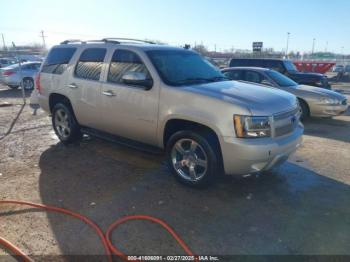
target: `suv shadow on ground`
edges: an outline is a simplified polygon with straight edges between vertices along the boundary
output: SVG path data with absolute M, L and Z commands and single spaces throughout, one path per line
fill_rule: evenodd
M 348 245 L 350 238 L 348 231 L 350 222 L 343 218 L 350 217 L 350 186 L 319 175 L 305 167 L 289 162 L 268 174 L 243 178 L 227 177 L 218 182 L 216 186 L 203 190 L 196 190 L 179 185 L 171 176 L 161 156 L 151 156 L 138 151 L 106 143 L 95 138 L 77 145 L 66 147 L 59 143 L 42 153 L 39 164 L 41 171 L 39 186 L 41 200 L 44 204 L 60 206 L 74 210 L 91 218 L 105 230 L 116 219 L 126 215 L 146 214 L 158 217 L 166 221 L 178 232 L 193 251 L 198 254 L 226 255 L 231 254 L 349 254 Z M 129 254 L 178 254 L 183 252 L 171 238 L 159 226 L 144 222 L 131 222 L 120 227 L 114 234 L 113 240 L 119 248 Z M 87 226 L 73 219 L 51 213 L 47 213 L 51 228 L 63 254 L 103 254 L 103 249 L 97 238 Z

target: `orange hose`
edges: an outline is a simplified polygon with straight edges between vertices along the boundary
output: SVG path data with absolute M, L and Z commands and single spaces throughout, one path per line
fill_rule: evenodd
M 0 238 L 0 245 L 4 246 L 4 247 L 12 252 L 17 256 L 18 256 L 22 257 L 25 262 L 32 262 L 32 260 L 24 253 L 17 247 L 10 242 L 5 239 L 1 237 Z
M 114 229 L 121 224 L 131 220 L 145 220 L 153 222 L 161 225 L 164 229 L 168 231 L 184 250 L 188 256 L 194 256 L 190 249 L 185 243 L 175 232 L 172 228 L 163 221 L 157 218 L 150 216 L 145 215 L 141 215 L 129 216 L 123 217 L 114 222 L 108 229 L 105 235 L 98 225 L 91 220 L 84 216 L 72 211 L 65 209 L 57 207 L 33 203 L 23 201 L 7 200 L 0 200 L 0 204 L 6 204 L 23 205 L 54 212 L 64 214 L 80 220 L 94 229 L 96 233 L 99 237 L 104 247 L 107 256 L 109 261 L 112 262 L 112 253 L 120 257 L 125 260 L 127 260 L 127 256 L 123 253 L 116 247 L 112 244 L 111 239 L 111 235 Z M 32 262 L 32 260 L 23 252 L 17 247 L 12 244 L 8 241 L 0 237 L 0 244 L 12 252 L 16 255 L 22 257 L 25 262 Z M 197 256 L 194 260 L 198 261 Z
M 172 235 L 175 240 L 176 240 L 186 253 L 190 256 L 194 256 L 190 249 L 188 247 L 184 242 L 175 232 L 172 228 L 163 221 L 157 218 L 151 216 L 143 215 L 136 215 L 132 216 L 129 216 L 123 217 L 119 219 L 109 226 L 106 233 L 106 239 L 109 247 L 113 254 L 114 254 L 121 257 L 127 261 L 127 257 L 111 243 L 111 235 L 114 229 L 120 225 L 128 221 L 135 220 L 144 220 L 159 224 L 160 225 Z

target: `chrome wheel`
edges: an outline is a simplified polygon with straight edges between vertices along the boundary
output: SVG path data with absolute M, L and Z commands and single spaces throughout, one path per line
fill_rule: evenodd
M 195 141 L 191 139 L 179 139 L 174 145 L 171 151 L 171 158 L 173 166 L 177 173 L 179 175 L 186 180 L 193 182 L 201 180 L 205 175 L 207 171 L 208 165 L 208 158 L 206 153 L 202 146 Z
M 58 135 L 62 138 L 67 138 L 70 136 L 71 130 L 70 126 L 69 117 L 66 111 L 62 109 L 58 109 L 55 113 L 54 119 L 55 123 L 55 125 Z
M 30 90 L 34 88 L 34 84 L 33 80 L 29 79 L 24 79 L 23 82 L 23 88 L 26 90 Z

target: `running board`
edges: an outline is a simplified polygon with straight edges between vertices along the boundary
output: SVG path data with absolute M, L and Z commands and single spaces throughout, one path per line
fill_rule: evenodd
M 114 135 L 105 132 L 90 128 L 84 127 L 82 127 L 81 130 L 82 133 L 95 137 L 114 143 L 131 148 L 148 153 L 159 155 L 160 154 L 164 154 L 164 150 L 161 149 L 157 147 L 149 145 L 129 139 Z

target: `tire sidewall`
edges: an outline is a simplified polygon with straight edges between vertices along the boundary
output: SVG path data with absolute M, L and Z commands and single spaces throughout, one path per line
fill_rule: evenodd
M 24 87 L 24 85 L 23 86 L 24 90 L 33 90 L 34 88 L 34 80 L 31 78 L 24 78 L 23 80 L 23 84 L 25 82 L 24 81 L 28 81 L 28 80 L 32 83 L 31 87 L 32 86 L 31 88 Z
M 57 103 L 54 107 L 52 111 L 52 125 L 55 132 L 57 136 L 60 140 L 62 143 L 67 144 L 71 143 L 75 141 L 79 138 L 80 134 L 80 130 L 79 126 L 76 121 L 71 109 L 66 104 L 62 103 Z M 62 137 L 60 136 L 56 126 L 55 120 L 56 112 L 59 110 L 64 110 L 68 116 L 68 120 L 71 130 L 70 135 L 67 137 Z
M 172 173 L 179 182 L 186 185 L 196 188 L 202 188 L 207 187 L 215 182 L 218 172 L 219 174 L 218 163 L 218 158 L 217 154 L 210 143 L 201 135 L 192 131 L 179 131 L 172 135 L 167 143 L 166 148 L 166 152 L 167 162 L 170 169 Z M 192 139 L 202 146 L 207 156 L 208 160 L 208 167 L 205 175 L 199 180 L 195 182 L 187 180 L 180 176 L 177 172 L 173 166 L 172 159 L 171 155 L 173 147 L 176 143 L 178 141 L 185 138 Z
M 301 111 L 302 111 L 301 120 L 306 120 L 309 116 L 309 110 L 307 105 L 306 102 L 305 102 L 301 100 L 299 100 Z

